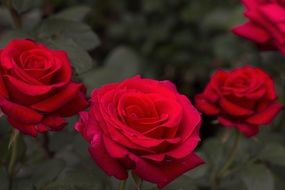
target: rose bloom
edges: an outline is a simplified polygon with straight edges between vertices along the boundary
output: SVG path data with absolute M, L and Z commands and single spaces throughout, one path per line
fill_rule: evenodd
M 284 55 L 285 53 L 285 4 L 285 0 L 242 0 L 243 4 L 246 6 L 246 10 L 245 15 L 249 20 L 248 22 L 244 24 L 233 29 L 234 33 L 240 36 L 248 39 L 254 42 L 263 49 L 279 49 Z
M 196 107 L 203 112 L 209 115 L 214 115 L 218 116 L 218 120 L 223 126 L 236 128 L 245 135 L 249 137 L 257 134 L 259 130 L 258 126 L 262 125 L 269 124 L 282 108 L 282 105 L 278 103 L 273 81 L 270 76 L 259 68 L 249 66 L 245 66 L 231 71 L 218 70 L 212 77 L 205 89 L 204 92 L 196 96 Z
M 12 40 L 5 48 L 0 50 L 0 105 L 2 110 L 7 117 L 10 124 L 22 132 L 30 135 L 35 136 L 39 133 L 51 130 L 60 130 L 66 123 L 63 117 L 71 116 L 83 110 L 88 104 L 84 96 L 85 90 L 83 84 L 71 82 L 72 72 L 71 66 L 66 53 L 61 50 L 53 50 L 49 49 L 43 45 L 30 40 Z
M 81 118 L 75 127 L 77 131 L 81 133 L 90 144 L 89 151 L 92 157 L 97 163 L 108 175 L 116 177 L 118 179 L 123 180 L 128 177 L 128 169 L 143 179 L 157 184 L 160 189 L 180 175 L 189 170 L 203 163 L 203 161 L 193 152 L 199 141 L 199 132 L 201 120 L 200 114 L 192 105 L 186 96 L 180 95 L 176 90 L 174 85 L 167 81 L 157 81 L 149 79 L 143 79 L 139 77 L 134 77 L 119 83 L 109 84 L 93 91 L 91 101 L 90 112 L 81 112 Z

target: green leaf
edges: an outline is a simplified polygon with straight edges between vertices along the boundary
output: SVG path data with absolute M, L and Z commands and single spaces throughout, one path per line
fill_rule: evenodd
M 84 6 L 76 6 L 66 9 L 59 13 L 52 16 L 52 17 L 76 21 L 82 21 L 91 10 L 90 7 Z
M 177 178 L 171 183 L 164 188 L 164 190 L 198 190 L 198 187 L 196 186 L 194 181 L 189 178 L 185 176 L 181 176 Z
M 51 19 L 46 19 L 41 25 L 38 30 L 38 34 L 41 39 L 50 39 L 63 38 L 68 39 L 68 38 L 72 39 L 75 43 L 82 47 L 83 49 L 88 50 L 92 49 L 96 47 L 100 44 L 99 40 L 97 36 L 92 30 L 89 26 L 81 22 L 77 22 L 75 21 L 62 19 L 50 18 Z
M 1 34 L 0 41 L 0 48 L 2 48 L 6 46 L 11 40 L 16 39 L 33 39 L 33 37 L 25 32 L 24 31 L 16 30 L 10 30 L 8 31 L 3 34 Z
M 214 53 L 217 57 L 227 61 L 234 60 L 238 58 L 239 58 L 242 53 L 243 49 L 242 48 L 242 44 L 237 43 L 239 42 L 237 38 L 232 34 L 228 34 L 226 35 L 222 35 L 215 38 L 213 40 L 212 44 Z
M 281 144 L 274 142 L 276 143 L 269 143 L 265 145 L 265 147 L 260 154 L 259 157 L 262 160 L 270 162 L 274 164 L 279 165 L 285 166 L 285 147 Z
M 140 60 L 138 56 L 130 49 L 122 46 L 117 48 L 113 50 L 107 58 L 106 62 L 103 68 L 97 69 L 90 72 L 82 76 L 82 79 L 84 83 L 87 87 L 89 91 L 94 88 L 108 83 L 121 81 L 122 80 L 133 76 L 137 74 L 139 70 L 139 64 Z
M 208 165 L 212 168 L 212 172 L 218 169 L 224 162 L 224 155 L 226 155 L 226 153 L 224 145 L 218 138 L 210 138 L 212 139 L 207 139 L 204 143 L 202 149 L 204 155 L 205 155 Z
M 11 0 L 13 1 L 13 5 L 16 10 L 20 13 L 24 12 L 36 7 L 40 6 L 41 2 L 42 1 L 35 0 L 37 1 L 33 0 Z
M 51 160 L 48 160 L 35 166 L 32 171 L 33 172 L 32 177 L 32 182 L 33 180 L 35 184 L 34 184 L 39 190 L 39 188 L 44 186 L 56 179 L 57 177 L 64 168 L 65 166 L 65 162 L 61 160 L 55 159 Z
M 265 167 L 264 165 L 258 164 L 252 164 L 250 165 L 249 165 L 241 171 L 240 175 L 241 179 L 246 186 L 247 188 L 247 190 L 274 190 L 274 179 L 272 174 L 270 170 Z
M 55 38 L 57 39 L 46 41 L 46 42 L 48 45 L 56 49 L 58 49 L 65 50 L 68 54 L 69 58 L 71 61 L 72 65 L 77 73 L 78 74 L 80 74 L 89 70 L 93 65 L 93 61 L 89 54 L 83 49 L 79 46 L 71 39 L 59 38 Z
M 204 177 L 206 175 L 208 168 L 207 164 L 203 164 L 205 165 L 202 165 L 193 169 L 183 175 L 190 177 L 192 179 L 196 179 Z
M 0 19 L 1 27 L 3 26 L 8 27 L 12 27 L 13 25 L 13 20 L 10 14 L 8 9 L 4 6 L 0 6 Z
M 220 9 L 216 10 L 214 10 L 206 15 L 206 16 L 202 23 L 202 28 L 203 26 L 204 30 L 209 31 L 215 29 L 219 29 L 226 30 L 228 25 L 227 25 L 229 21 L 230 16 L 232 13 L 230 10 Z
M 3 188 L 3 190 L 8 189 L 8 178 L 7 173 L 4 168 L 5 167 L 1 167 L 0 165 L 0 183 L 1 181 L 0 185 L 0 189 L 2 190 Z
M 110 181 L 108 177 L 100 171 L 100 169 L 96 167 L 93 161 L 83 161 L 85 162 L 67 171 L 63 174 L 61 175 L 60 179 L 57 180 L 47 185 L 44 189 L 47 190 L 64 189 L 75 190 L 111 190 L 110 183 Z
M 1 166 L 8 163 L 9 153 L 8 149 L 9 141 L 10 140 L 9 136 L 4 136 L 6 137 L 2 137 L 0 140 L 0 153 L 1 151 L 0 158 L 0 166 Z

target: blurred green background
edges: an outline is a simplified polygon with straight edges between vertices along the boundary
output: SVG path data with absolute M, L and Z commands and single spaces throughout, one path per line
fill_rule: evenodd
M 233 26 L 243 23 L 246 19 L 242 16 L 244 10 L 239 0 L 103 0 L 13 0 L 15 9 L 20 13 L 23 23 L 22 29 L 15 30 L 11 17 L 2 2 L 0 6 L 0 48 L 4 47 L 11 38 L 31 38 L 46 44 L 52 48 L 63 49 L 68 52 L 75 70 L 74 79 L 85 83 L 90 94 L 92 89 L 107 83 L 118 81 L 137 74 L 147 77 L 162 80 L 170 80 L 176 84 L 179 92 L 186 94 L 192 101 L 195 95 L 203 90 L 213 72 L 217 69 L 222 68 L 229 69 L 248 64 L 261 67 L 271 74 L 275 81 L 280 101 L 284 103 L 285 91 L 285 60 L 278 52 L 260 52 L 252 43 L 234 36 L 230 31 Z M 30 137 L 24 137 L 21 142 L 21 151 L 18 157 L 20 170 L 15 181 L 14 190 L 109 190 L 117 188 L 117 183 L 114 179 L 110 179 L 101 172 L 90 159 L 87 150 L 87 146 L 80 136 L 74 133 L 73 126 L 78 117 L 72 117 L 69 126 L 61 133 L 54 133 L 34 139 Z M 223 181 L 222 188 L 234 190 L 284 190 L 285 168 L 285 145 L 284 113 L 281 113 L 272 126 L 264 130 L 257 139 L 244 139 L 237 163 L 247 165 L 249 159 L 253 164 L 246 170 L 238 171 Z M 206 165 L 184 175 L 171 184 L 166 190 L 208 190 L 210 186 L 211 175 L 221 163 L 229 150 L 229 145 L 218 141 L 224 133 L 224 129 L 216 124 L 215 118 L 203 116 L 203 122 L 201 131 L 203 140 L 199 148 L 199 153 L 208 161 Z M 9 158 L 7 150 L 10 128 L 3 116 L 0 125 L 0 190 L 6 190 L 7 182 L 4 166 Z M 156 188 L 145 182 L 144 189 L 149 190 Z M 134 189 L 134 184 L 130 181 L 129 190 Z

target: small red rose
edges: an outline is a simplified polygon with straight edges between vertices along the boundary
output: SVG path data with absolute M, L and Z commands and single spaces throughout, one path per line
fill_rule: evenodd
M 60 130 L 66 123 L 64 117 L 72 116 L 87 107 L 88 103 L 85 98 L 85 87 L 79 83 L 71 82 L 72 72 L 71 66 L 66 53 L 61 50 L 53 50 L 49 49 L 43 45 L 30 40 L 12 40 L 5 48 L 0 50 L 0 105 L 2 110 L 7 117 L 9 122 L 13 127 L 18 129 L 23 133 L 35 136 L 39 133 L 45 132 L 51 130 Z
M 259 126 L 269 124 L 275 117 L 283 107 L 277 100 L 274 83 L 270 76 L 259 68 L 249 66 L 245 66 L 231 71 L 218 70 L 212 77 L 203 93 L 196 96 L 196 104 L 197 108 L 206 114 L 218 116 L 218 120 L 223 126 L 236 128 L 242 133 L 249 137 L 257 134 L 259 130 Z
M 90 144 L 89 150 L 92 157 L 103 170 L 109 175 L 121 180 L 126 179 L 130 170 L 143 179 L 157 184 L 160 189 L 180 175 L 189 170 L 203 163 L 203 161 L 193 152 L 199 141 L 199 132 L 201 120 L 200 113 L 195 109 L 187 98 L 177 92 L 173 84 L 167 81 L 157 81 L 149 79 L 143 79 L 139 77 L 134 77 L 119 83 L 109 84 L 93 91 L 91 102 L 91 106 L 89 112 L 80 112 L 81 119 L 76 125 L 76 130 L 81 133 Z
M 279 49 L 285 56 L 285 0 L 242 0 L 242 1 L 246 8 L 245 16 L 250 20 L 246 23 L 236 27 L 233 30 L 234 33 L 240 36 L 248 39 L 254 42 L 262 49 L 266 50 Z

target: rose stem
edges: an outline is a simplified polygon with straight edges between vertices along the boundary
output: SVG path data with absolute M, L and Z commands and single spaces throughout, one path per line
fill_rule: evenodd
M 121 180 L 120 183 L 119 190 L 125 190 L 127 180 Z
M 6 0 L 6 5 L 9 11 L 14 23 L 15 27 L 19 29 L 22 27 L 22 22 L 21 17 L 19 13 L 17 11 L 13 6 L 12 0 Z
M 44 133 L 43 136 L 43 140 L 42 147 L 48 158 L 51 158 L 49 159 L 53 158 L 54 154 L 54 152 L 50 150 L 49 145 L 49 137 L 48 133 Z
M 238 149 L 241 135 L 237 130 L 235 133 L 235 138 L 233 146 L 226 160 L 220 170 L 219 170 L 214 178 L 213 187 L 212 185 L 212 190 L 219 190 L 220 182 L 221 178 L 223 178 L 228 169 L 231 165 L 234 160 L 236 154 Z
M 9 180 L 8 189 L 11 190 L 12 188 L 14 173 L 15 163 L 16 165 L 17 154 L 18 142 L 20 134 L 18 130 L 14 129 L 13 129 L 10 140 L 8 148 L 11 152 L 11 154 L 8 165 L 8 172 Z

